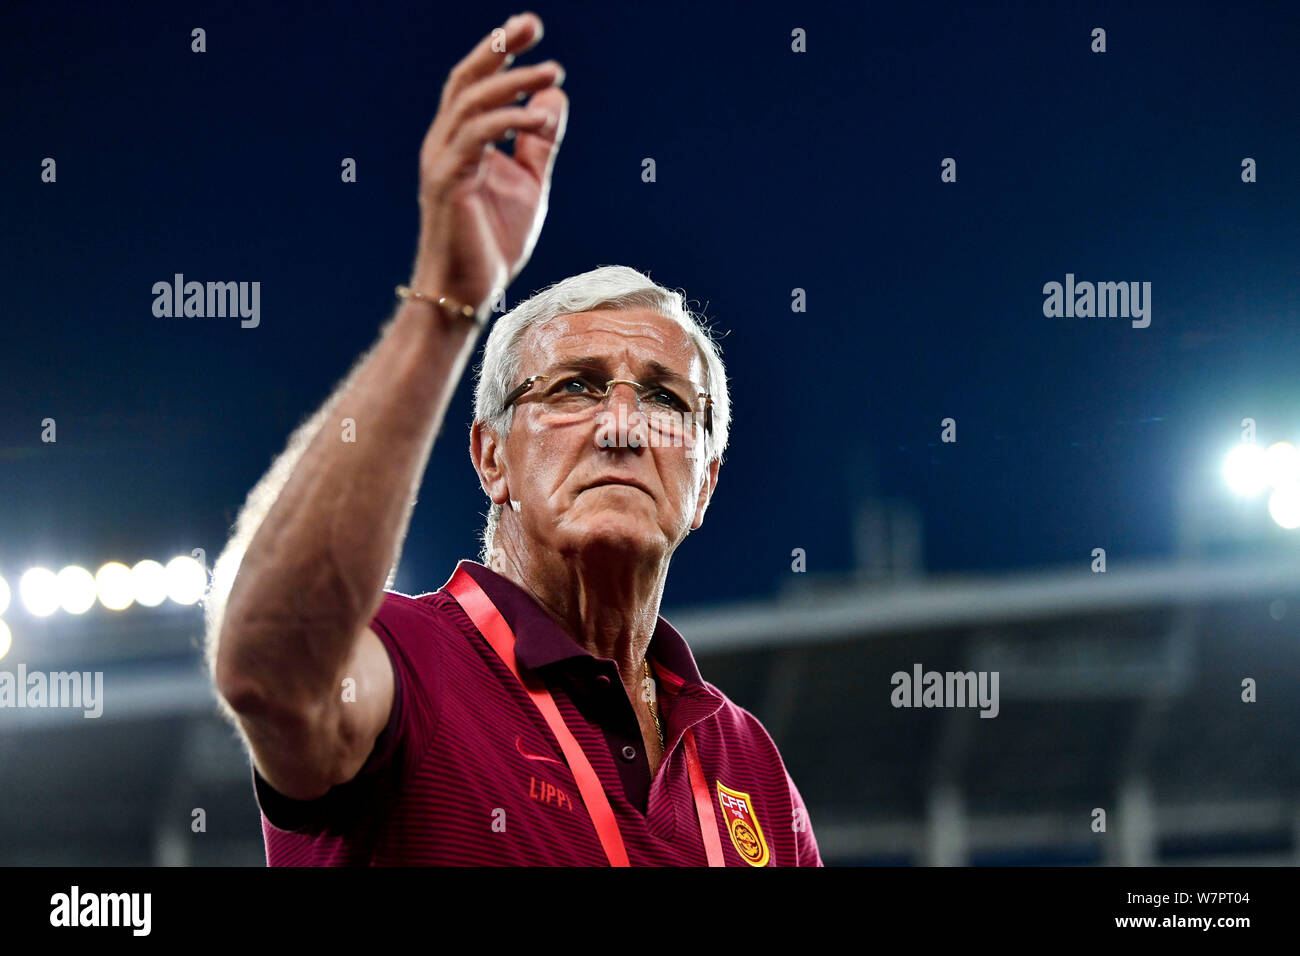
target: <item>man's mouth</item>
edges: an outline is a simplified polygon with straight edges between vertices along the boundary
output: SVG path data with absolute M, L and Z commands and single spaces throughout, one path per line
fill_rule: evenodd
M 632 479 L 618 478 L 606 478 L 593 483 L 582 490 L 590 490 L 594 488 L 612 486 L 619 486 L 635 488 L 640 490 L 648 495 L 652 493 L 641 483 Z

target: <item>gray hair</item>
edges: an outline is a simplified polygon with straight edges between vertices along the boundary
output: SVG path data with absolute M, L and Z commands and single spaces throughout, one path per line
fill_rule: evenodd
M 485 424 L 502 440 L 508 437 L 513 419 L 513 405 L 504 411 L 500 410 L 507 394 L 522 381 L 520 347 L 528 328 L 556 317 L 602 309 L 649 308 L 680 325 L 699 350 L 706 372 L 705 387 L 712 397 L 712 436 L 706 438 L 707 462 L 721 461 L 728 443 L 730 416 L 729 394 L 725 368 L 712 330 L 687 307 L 683 293 L 660 286 L 643 273 L 625 266 L 608 265 L 560 281 L 526 299 L 497 321 L 487 339 L 481 364 L 476 368 L 474 420 Z M 502 506 L 492 502 L 482 532 L 481 562 L 489 565 Z

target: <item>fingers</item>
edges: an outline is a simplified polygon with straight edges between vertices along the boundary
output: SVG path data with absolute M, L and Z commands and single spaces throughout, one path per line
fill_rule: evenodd
M 553 60 L 539 65 L 518 68 L 481 80 L 466 88 L 449 105 L 449 112 L 446 118 L 447 130 L 457 130 L 471 117 L 494 108 L 511 104 L 545 88 L 563 83 L 564 69 Z
M 447 148 L 457 165 L 480 157 L 486 147 L 505 137 L 507 130 L 514 129 L 522 133 L 534 130 L 539 130 L 553 122 L 554 116 L 544 111 L 528 107 L 517 106 L 501 108 L 476 116 L 460 128 Z
M 511 64 L 515 56 L 532 48 L 543 36 L 543 27 L 540 18 L 535 13 L 527 12 L 511 17 L 503 27 L 498 27 L 480 41 L 469 54 L 452 69 L 443 89 L 441 103 L 445 105 L 471 84 Z
M 532 12 L 516 15 L 486 37 L 452 70 L 442 92 L 442 102 L 422 148 L 422 167 L 431 182 L 443 183 L 441 189 L 480 174 L 479 164 L 486 150 L 517 131 L 514 158 L 545 187 L 567 122 L 567 97 L 557 88 L 564 78 L 564 69 L 554 61 L 509 70 L 515 55 L 533 48 L 543 35 L 541 19 Z M 532 100 L 526 108 L 518 103 L 531 95 Z

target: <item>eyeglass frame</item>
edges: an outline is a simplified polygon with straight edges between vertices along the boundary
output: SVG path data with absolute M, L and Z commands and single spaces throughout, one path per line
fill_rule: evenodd
M 503 415 L 520 398 L 529 391 L 535 382 L 548 380 L 551 376 L 539 374 L 528 377 L 507 395 L 500 410 Z M 639 404 L 642 393 L 654 386 L 644 384 L 629 380 L 612 379 L 605 383 L 605 390 L 600 399 L 601 403 L 607 400 L 615 384 L 629 384 L 637 391 Z M 695 398 L 704 398 L 705 416 L 704 428 L 707 434 L 712 435 L 713 415 L 713 400 L 710 393 L 703 391 L 695 393 Z

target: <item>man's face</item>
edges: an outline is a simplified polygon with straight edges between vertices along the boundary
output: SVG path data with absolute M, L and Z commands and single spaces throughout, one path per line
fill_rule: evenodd
M 559 378 L 576 372 L 601 387 L 612 378 L 644 383 L 669 381 L 654 365 L 666 366 L 677 378 L 694 383 L 685 396 L 705 390 L 705 366 L 696 348 L 682 327 L 651 310 L 609 309 L 564 316 L 531 328 L 521 343 L 522 379 L 539 374 L 550 374 L 516 402 L 511 432 L 503 445 L 476 424 L 473 445 L 476 466 L 493 500 L 506 506 L 498 532 L 498 547 L 507 521 L 515 524 L 530 548 L 565 554 L 634 555 L 652 559 L 670 554 L 690 530 L 700 525 L 717 477 L 718 463 L 707 464 L 702 423 L 686 434 L 685 442 L 654 439 L 631 386 L 619 383 L 593 414 L 574 418 L 551 413 L 541 397 Z M 519 513 L 510 512 L 508 498 L 521 503 Z

